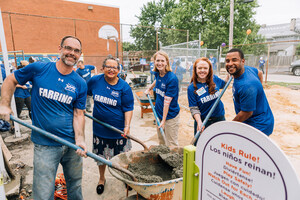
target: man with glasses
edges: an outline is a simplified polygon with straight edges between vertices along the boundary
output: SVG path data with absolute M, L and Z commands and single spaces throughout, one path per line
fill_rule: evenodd
M 81 60 L 79 60 L 77 64 L 78 70 L 77 68 L 76 73 L 78 73 L 86 82 L 86 83 L 90 80 L 91 76 L 91 71 L 94 70 L 95 70 L 95 76 L 97 73 L 97 68 L 94 67 L 96 66 L 90 65 L 84 65 L 84 62 Z M 87 96 L 86 105 L 86 111 L 90 113 L 91 111 L 92 113 L 91 108 L 91 96 Z
M 86 156 L 86 148 L 84 132 L 84 126 L 85 122 L 84 113 L 87 91 L 87 87 L 85 82 L 77 73 L 73 71 L 73 67 L 77 62 L 80 57 L 82 47 L 79 39 L 72 36 L 67 36 L 63 38 L 59 47 L 60 55 L 60 59 L 56 62 L 47 62 L 49 63 L 38 62 L 32 63 L 8 76 L 4 82 L 2 89 L 3 90 L 2 97 L 0 104 L 0 118 L 9 120 L 9 116 L 12 112 L 10 105 L 13 93 L 17 84 L 23 85 L 28 81 L 33 82 L 32 93 L 32 121 L 34 125 L 63 139 L 77 145 L 83 149 L 75 151 L 68 147 L 50 139 L 33 130 L 31 135 L 31 139 L 34 144 L 34 159 L 33 163 L 34 167 L 33 182 L 33 198 L 36 200 L 54 200 L 55 180 L 56 174 L 59 163 L 62 165 L 67 186 L 68 199 L 80 200 L 83 199 L 81 190 L 82 168 L 82 158 L 79 156 Z

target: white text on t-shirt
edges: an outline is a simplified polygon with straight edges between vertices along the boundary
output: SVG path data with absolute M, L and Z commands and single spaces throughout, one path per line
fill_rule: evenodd
M 165 96 L 165 92 L 161 91 L 160 89 L 156 88 L 156 93 L 163 97 Z
M 107 97 L 104 97 L 100 95 L 95 95 L 94 97 L 94 101 L 96 101 L 107 104 L 114 106 L 118 105 L 117 104 L 117 100 L 112 99 Z
M 212 94 L 201 98 L 201 103 L 205 103 L 214 99 L 219 98 L 217 97 L 221 94 L 220 93 L 218 90 L 215 94 Z
M 39 94 L 42 98 L 43 97 L 57 101 L 64 103 L 69 104 L 72 102 L 73 97 L 72 97 L 68 95 L 51 90 L 50 90 L 43 88 L 39 88 Z

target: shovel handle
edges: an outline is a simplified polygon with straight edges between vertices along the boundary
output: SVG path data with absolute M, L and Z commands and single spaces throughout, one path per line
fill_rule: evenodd
M 199 131 L 198 130 L 194 137 L 192 141 L 191 142 L 192 145 L 195 145 L 195 143 L 199 137 L 202 129 L 206 124 L 210 117 L 214 111 L 220 100 L 227 88 L 231 82 L 233 78 L 233 76 L 230 76 L 230 78 L 224 87 L 224 88 L 215 102 L 209 112 L 205 118 L 205 119 L 202 124 Z
M 159 128 L 160 125 L 160 121 L 158 117 L 153 104 L 149 94 L 147 94 L 148 99 L 152 109 L 155 119 Z M 162 136 L 165 144 L 166 144 L 166 141 L 164 131 L 161 126 L 159 129 Z
M 111 125 L 101 121 L 94 117 L 85 113 L 84 115 L 89 118 L 98 123 L 116 132 L 117 132 L 122 135 L 124 134 L 124 132 L 118 129 L 113 126 L 111 126 Z M 137 138 L 131 135 L 126 135 L 127 138 L 131 139 L 136 142 L 140 144 L 144 147 L 144 150 L 149 151 L 148 147 L 140 140 Z
M 18 123 L 35 131 L 53 140 L 69 147 L 75 150 L 82 149 L 82 148 L 76 145 L 57 136 L 53 134 L 35 126 L 24 122 L 21 120 L 11 115 L 10 114 L 10 119 Z M 87 151 L 86 155 L 96 160 L 97 161 L 99 161 L 110 167 L 114 168 L 123 172 L 127 174 L 134 180 L 135 180 L 135 178 L 131 172 L 117 165 L 112 163 L 112 162 L 100 157 L 97 155 L 88 151 Z

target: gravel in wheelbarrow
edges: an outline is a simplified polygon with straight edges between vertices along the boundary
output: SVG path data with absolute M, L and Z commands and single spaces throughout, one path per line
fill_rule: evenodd
M 161 145 L 151 148 L 149 152 L 145 152 L 145 156 L 151 159 L 143 159 L 138 162 L 130 163 L 128 166 L 128 170 L 134 174 L 138 181 L 138 182 L 151 183 L 161 182 L 178 178 L 182 177 L 183 169 L 183 155 L 176 152 L 172 152 L 168 146 Z M 130 179 L 129 175 L 122 174 L 125 178 Z
M 130 170 L 139 181 L 133 181 L 126 175 L 112 168 L 108 168 L 111 174 L 118 179 L 122 181 L 134 189 L 138 193 L 147 199 L 152 199 L 156 200 L 161 199 L 180 199 L 182 195 L 183 173 L 183 159 L 180 159 L 184 156 L 180 156 L 178 161 L 178 157 L 171 153 L 183 155 L 183 147 L 170 147 L 170 150 L 168 147 L 159 145 L 155 147 L 151 148 L 149 152 L 142 151 L 128 152 L 123 153 L 116 156 L 110 160 L 124 168 Z M 170 154 L 170 157 L 167 156 L 170 160 L 175 159 L 175 164 L 177 160 L 178 162 L 177 167 L 170 166 L 167 160 L 162 160 L 163 154 Z

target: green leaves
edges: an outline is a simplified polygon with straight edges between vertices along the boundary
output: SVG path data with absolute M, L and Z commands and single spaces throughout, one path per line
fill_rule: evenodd
M 139 24 L 145 26 L 151 26 L 154 28 L 146 27 L 135 27 L 131 29 L 131 35 L 135 40 L 135 44 L 138 50 L 156 50 L 156 31 L 154 26 L 159 24 L 159 28 L 163 28 L 158 30 L 159 40 L 163 46 L 185 42 L 187 41 L 187 34 L 185 30 L 189 30 L 189 41 L 195 40 L 199 40 L 199 33 L 201 33 L 201 39 L 204 43 L 204 47 L 216 49 L 224 42 L 224 43 L 228 44 L 229 32 L 230 0 L 181 0 L 177 3 L 173 0 L 161 0 L 158 2 L 152 1 L 143 6 L 141 14 L 138 18 L 139 20 Z M 255 8 L 258 7 L 257 1 L 249 3 L 240 3 L 236 0 L 234 10 L 234 39 L 233 44 L 241 44 L 245 41 L 247 29 L 251 29 L 252 33 L 248 36 L 246 41 L 247 43 L 260 42 L 264 40 L 262 37 L 258 37 L 257 34 L 259 27 L 256 23 L 253 17 L 255 13 Z M 167 30 L 164 28 L 174 29 L 182 29 L 180 30 Z

